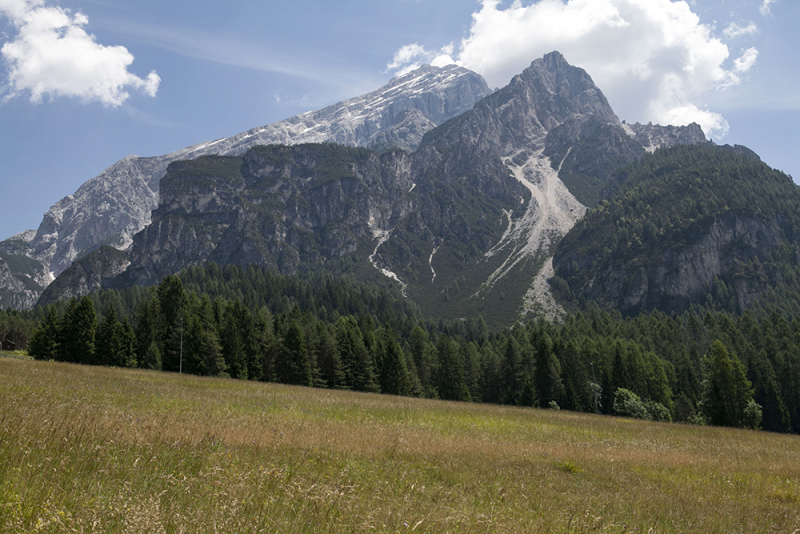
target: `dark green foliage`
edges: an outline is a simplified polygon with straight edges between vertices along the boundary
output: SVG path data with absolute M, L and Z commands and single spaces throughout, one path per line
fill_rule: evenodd
M 438 370 L 438 391 L 440 399 L 449 400 L 466 401 L 470 400 L 469 392 L 466 386 L 464 365 L 456 343 L 446 334 L 442 334 L 437 345 L 436 355 L 439 363 Z
M 95 363 L 123 367 L 135 367 L 134 336 L 131 326 L 126 320 L 123 324 L 118 320 L 115 308 L 112 306 L 100 322 L 97 329 L 95 353 Z
M 360 391 L 378 392 L 379 388 L 376 379 L 373 359 L 364 343 L 364 337 L 355 320 L 351 317 L 341 317 L 336 324 L 336 339 L 344 377 L 344 388 Z
M 142 362 L 142 368 L 159 371 L 162 369 L 162 362 L 161 353 L 156 343 L 152 342 L 146 349 Z
M 30 355 L 39 360 L 54 360 L 59 359 L 60 351 L 59 341 L 61 338 L 61 318 L 57 313 L 54 308 L 51 307 L 41 325 L 33 334 L 28 345 L 28 350 Z
M 593 409 L 592 396 L 590 385 L 590 378 L 587 373 L 586 366 L 581 362 L 577 346 L 572 339 L 559 345 L 558 350 L 560 357 L 563 382 L 563 392 L 559 406 L 572 411 L 589 411 Z
M 703 409 L 710 423 L 716 425 L 737 427 L 754 426 L 753 421 L 746 417 L 745 411 L 749 402 L 753 400 L 753 392 L 750 381 L 746 377 L 744 367 L 738 358 L 729 356 L 727 349 L 718 339 L 712 344 L 709 360 L 708 380 L 703 398 Z M 760 419 L 755 425 L 760 424 Z
M 530 378 L 525 367 L 518 341 L 514 336 L 508 336 L 505 345 L 501 371 L 502 382 L 502 392 L 501 399 L 504 404 L 517 405 L 532 405 L 532 400 Z
M 32 335 L 46 315 L 48 311 L 40 309 L 32 311 L 20 311 L 11 309 L 5 310 L 0 310 L 0 341 L 5 340 L 12 341 L 16 346 L 17 350 L 25 350 L 28 346 L 28 342 Z
M 677 146 L 660 150 L 616 172 L 610 179 L 622 192 L 601 202 L 580 221 L 557 246 L 554 261 L 557 278 L 552 287 L 565 299 L 580 307 L 589 299 L 604 307 L 621 309 L 626 313 L 637 313 L 655 308 L 670 312 L 683 312 L 693 303 L 709 309 L 740 313 L 745 307 L 776 308 L 794 313 L 800 309 L 800 270 L 797 263 L 800 243 L 800 190 L 789 177 L 754 159 L 720 147 L 706 146 Z M 646 302 L 630 308 L 624 299 L 645 276 L 654 284 L 659 268 L 673 268 L 670 259 L 691 248 L 708 235 L 714 225 L 721 229 L 740 228 L 722 253 L 722 271 L 714 278 L 703 280 L 705 288 L 683 295 L 661 294 L 658 287 L 649 287 Z M 621 277 L 612 283 L 611 276 Z
M 163 321 L 162 325 L 164 330 L 163 337 L 162 366 L 165 371 L 178 371 L 180 367 L 181 351 L 181 341 L 184 325 L 184 308 L 186 300 L 186 296 L 181 279 L 175 276 L 166 276 L 158 286 L 157 292 L 160 315 Z
M 405 360 L 405 356 L 396 338 L 395 334 L 391 329 L 387 327 L 380 332 L 381 340 L 380 346 L 381 350 L 379 366 L 380 386 L 382 393 L 409 396 L 412 392 L 411 382 Z
M 74 300 L 31 312 L 29 320 L 40 322 L 30 341 L 31 353 L 39 358 L 109 365 L 127 365 L 163 370 L 164 348 L 174 344 L 180 352 L 180 326 L 183 319 L 183 372 L 211 376 L 233 375 L 253 380 L 272 380 L 309 386 L 541 407 L 554 404 L 568 410 L 595 411 L 593 383 L 599 384 L 600 411 L 623 413 L 636 416 L 619 397 L 622 390 L 630 392 L 651 418 L 763 428 L 772 431 L 800 432 L 800 319 L 789 322 L 777 313 L 761 320 L 748 313 L 736 318 L 721 312 L 693 313 L 669 316 L 659 312 L 627 318 L 595 308 L 567 316 L 560 325 L 539 320 L 491 334 L 476 321 L 426 323 L 408 319 L 400 332 L 388 325 L 381 327 L 373 314 L 345 315 L 306 312 L 297 303 L 272 316 L 268 307 L 252 307 L 248 297 L 260 294 L 256 287 L 237 296 L 214 298 L 184 289 L 178 278 L 170 277 L 156 288 L 140 290 L 128 306 L 133 310 L 133 326 L 116 312 L 118 304 L 127 300 L 107 292 L 101 301 L 106 310 L 98 324 L 91 299 Z M 96 327 L 97 351 L 77 347 L 72 331 L 90 332 L 81 339 L 92 339 Z M 328 285 L 329 294 L 348 294 Z M 240 281 L 228 287 L 248 288 Z M 230 274 L 243 275 L 243 270 L 233 269 Z M 172 331 L 165 326 L 171 316 Z
M 75 363 L 92 364 L 100 363 L 95 358 L 95 337 L 97 326 L 97 316 L 92 302 L 88 297 L 84 297 L 79 300 L 72 299 L 68 306 L 62 322 L 60 346 L 64 361 Z
M 283 349 L 277 366 L 279 381 L 288 384 L 311 386 L 313 385 L 312 376 L 312 369 L 306 344 L 304 335 L 297 322 L 293 320 L 290 324 L 282 343 Z
M 564 388 L 563 381 L 561 377 L 562 373 L 560 362 L 554 353 L 552 339 L 545 333 L 538 337 L 535 349 L 535 368 L 534 379 L 537 396 L 540 407 L 547 407 L 550 402 L 562 403 Z
M 184 341 L 185 353 L 183 368 L 184 372 L 210 376 L 227 376 L 228 365 L 223 355 L 222 347 L 220 343 L 211 302 L 208 296 L 204 295 L 196 305 L 194 312 L 189 317 Z

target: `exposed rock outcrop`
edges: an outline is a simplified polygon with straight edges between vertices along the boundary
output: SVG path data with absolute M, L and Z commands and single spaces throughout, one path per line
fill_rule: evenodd
M 52 281 L 52 276 L 41 263 L 28 257 L 29 244 L 35 235 L 35 230 L 26 230 L 0 243 L 0 308 L 29 309 L 35 304 L 44 287 Z
M 645 124 L 635 123 L 623 125 L 628 133 L 649 152 L 653 152 L 658 148 L 680 145 L 705 144 L 708 142 L 702 129 L 696 122 L 685 126 L 669 126 L 655 125 L 651 123 Z
M 626 314 L 630 314 L 657 309 L 665 311 L 683 311 L 693 303 L 703 303 L 716 277 L 727 277 L 754 259 L 765 261 L 773 251 L 781 246 L 783 233 L 780 227 L 780 220 L 764 220 L 731 212 L 714 222 L 703 235 L 683 248 L 669 250 L 648 265 L 610 263 L 596 274 L 584 293 L 586 299 L 615 303 L 614 307 Z M 738 309 L 743 310 L 769 286 L 781 280 L 771 278 L 776 275 L 762 270 L 750 276 L 735 276 L 734 287 Z M 568 253 L 559 258 L 558 272 L 563 276 L 576 269 L 588 269 L 591 264 L 600 260 L 599 256 L 581 256 Z
M 60 300 L 67 300 L 74 297 L 79 297 L 104 288 L 106 283 L 125 271 L 130 264 L 128 253 L 109 246 L 101 246 L 99 249 L 75 261 L 52 283 L 45 289 L 38 300 L 38 304 L 43 305 Z
M 413 151 L 427 130 L 471 108 L 473 104 L 491 92 L 480 76 L 466 69 L 452 65 L 441 68 L 425 66 L 409 74 L 394 79 L 385 86 L 368 94 L 227 138 L 197 144 L 163 156 L 145 157 L 129 156 L 113 165 L 56 204 L 47 212 L 31 244 L 29 255 L 57 275 L 81 254 L 105 243 L 123 249 L 129 247 L 133 235 L 149 224 L 151 211 L 158 207 L 158 185 L 170 162 L 212 154 L 223 155 L 241 154 L 254 145 L 332 142 L 344 145 L 382 147 L 392 144 Z

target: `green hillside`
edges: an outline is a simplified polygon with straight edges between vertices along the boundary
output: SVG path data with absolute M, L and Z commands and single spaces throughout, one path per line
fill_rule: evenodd
M 789 177 L 757 160 L 724 147 L 696 146 L 680 146 L 658 151 L 616 172 L 610 179 L 621 187 L 621 192 L 592 209 L 558 245 L 554 261 L 557 276 L 566 281 L 566 286 L 557 280 L 556 286 L 566 290 L 561 294 L 578 302 L 595 301 L 601 306 L 633 313 L 655 309 L 681 312 L 693 304 L 738 313 L 747 308 L 759 307 L 787 311 L 796 310 L 800 297 L 800 233 L 800 190 Z

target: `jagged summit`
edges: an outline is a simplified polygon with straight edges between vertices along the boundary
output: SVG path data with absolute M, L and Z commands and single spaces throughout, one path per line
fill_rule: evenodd
M 306 270 L 348 273 L 382 283 L 399 283 L 405 294 L 428 313 L 445 317 L 489 313 L 497 324 L 547 304 L 540 297 L 547 289 L 552 250 L 604 189 L 610 171 L 645 154 L 647 149 L 677 131 L 650 129 L 639 132 L 620 122 L 604 95 L 584 69 L 570 65 L 560 53 L 554 52 L 534 61 L 505 87 L 492 93 L 479 75 L 454 65 L 441 68 L 427 66 L 395 79 L 374 92 L 223 139 L 200 143 L 161 157 L 123 159 L 50 209 L 26 253 L 57 273 L 84 256 L 83 265 L 104 266 L 104 258 L 88 258 L 104 244 L 130 249 L 130 267 L 115 279 L 119 283 L 151 283 L 186 266 L 212 261 L 223 264 L 261 263 L 288 274 Z M 95 274 L 108 269 L 71 269 L 77 280 L 60 282 L 65 291 L 98 289 Z M 126 262 L 114 261 L 114 270 Z
M 568 64 L 560 53 L 553 52 L 532 62 L 530 66 L 511 80 L 509 84 L 478 103 L 472 110 L 450 121 L 424 138 L 421 144 L 451 144 L 464 141 L 473 143 L 478 150 L 498 151 L 507 156 L 524 145 L 527 149 L 540 149 L 544 147 L 545 137 L 550 130 L 575 117 L 593 115 L 605 123 L 619 124 L 619 120 L 602 92 L 583 69 Z
M 224 155 L 242 154 L 251 146 L 269 144 L 296 144 L 316 142 L 332 142 L 345 145 L 380 147 L 391 145 L 409 149 L 415 149 L 424 133 L 444 121 L 468 110 L 478 101 L 491 92 L 482 77 L 466 69 L 454 65 L 441 68 L 426 66 L 389 82 L 386 86 L 361 96 L 229 137 L 196 144 L 163 156 L 151 157 L 128 156 L 85 183 L 73 194 L 59 201 L 46 213 L 31 244 L 29 256 L 44 264 L 46 269 L 57 275 L 65 269 L 80 255 L 106 244 L 119 248 L 128 248 L 133 235 L 149 224 L 151 211 L 157 208 L 158 185 L 170 162 L 211 154 Z

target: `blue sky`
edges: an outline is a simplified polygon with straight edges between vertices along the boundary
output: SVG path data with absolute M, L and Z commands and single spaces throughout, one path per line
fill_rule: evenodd
M 47 0 L 0 0 L 0 197 L 0 239 L 39 225 L 44 210 L 122 157 L 160 155 L 201 141 L 225 137 L 372 90 L 416 64 L 457 62 L 482 74 L 493 88 L 502 86 L 537 57 L 556 49 L 592 75 L 621 118 L 631 122 L 700 122 L 717 143 L 743 144 L 757 151 L 768 164 L 800 178 L 800 70 L 799 3 L 795 0 L 533 0 L 522 1 L 418 0 L 261 1 Z

